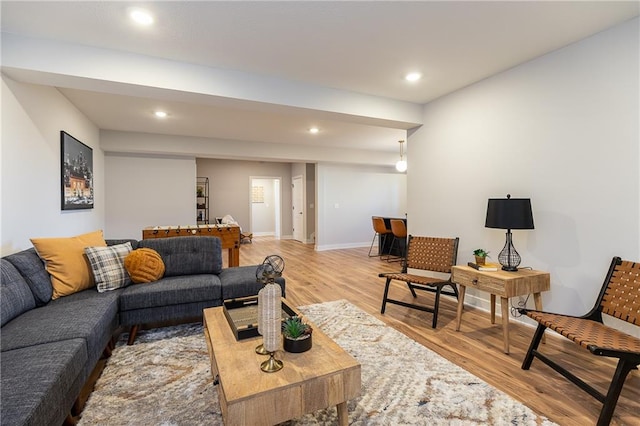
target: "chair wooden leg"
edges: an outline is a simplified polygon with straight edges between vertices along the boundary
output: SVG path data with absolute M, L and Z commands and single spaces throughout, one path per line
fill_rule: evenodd
M 539 324 L 535 332 L 531 342 L 528 350 L 523 361 L 521 368 L 524 370 L 528 370 L 530 367 L 533 360 L 534 355 L 534 351 L 536 351 L 538 347 L 543 335 L 546 328 L 543 324 Z
M 129 333 L 129 337 L 127 343 L 127 345 L 133 345 L 134 342 L 137 334 L 138 328 L 139 330 L 139 325 L 133 325 L 130 329 Z
M 381 310 L 381 314 L 383 314 L 385 313 L 386 305 L 391 278 L 387 278 L 386 282 L 385 287 L 382 304 Z
M 636 368 L 635 364 L 627 360 L 620 359 L 610 385 L 601 411 L 597 422 L 597 426 L 605 426 L 609 425 L 619 397 L 627 375 L 632 370 Z

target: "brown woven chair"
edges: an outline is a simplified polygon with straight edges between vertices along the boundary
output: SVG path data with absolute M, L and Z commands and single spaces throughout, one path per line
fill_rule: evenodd
M 521 313 L 525 314 L 539 323 L 523 362 L 522 369 L 529 370 L 534 357 L 539 359 L 595 398 L 603 404 L 597 423 L 598 426 L 609 424 L 627 375 L 640 364 L 640 339 L 603 324 L 603 313 L 640 327 L 640 264 L 622 260 L 618 257 L 614 257 L 596 303 L 592 310 L 582 317 L 578 317 L 521 309 Z M 553 330 L 589 351 L 594 355 L 617 358 L 618 364 L 606 395 L 605 395 L 538 351 L 538 346 L 546 328 Z
M 386 282 L 382 304 L 381 313 L 385 313 L 387 303 L 394 304 L 433 313 L 432 327 L 436 328 L 438 316 L 439 304 L 441 294 L 449 295 L 458 298 L 458 291 L 456 285 L 449 280 L 407 273 L 409 268 L 450 274 L 452 266 L 456 264 L 459 238 L 442 238 L 413 236 L 409 235 L 407 253 L 403 262 L 402 271 L 398 273 L 382 273 L 378 276 L 386 278 Z M 389 298 L 389 287 L 392 280 L 405 281 L 413 297 L 417 297 L 415 290 L 423 290 L 436 293 L 433 308 Z M 454 291 L 443 291 L 444 286 L 450 286 Z
M 370 257 L 381 256 L 383 253 L 379 249 L 377 254 L 372 255 L 371 253 L 373 249 L 374 243 L 377 237 L 380 239 L 378 247 L 380 248 L 384 248 L 386 244 L 386 238 L 391 234 L 391 230 L 387 228 L 383 218 L 382 217 L 372 216 L 372 225 L 374 230 L 374 234 L 371 245 L 368 255 Z

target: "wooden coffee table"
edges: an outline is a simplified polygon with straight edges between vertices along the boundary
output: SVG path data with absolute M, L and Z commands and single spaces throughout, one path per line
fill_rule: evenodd
M 279 351 L 276 357 L 284 362 L 284 369 L 274 373 L 261 372 L 260 365 L 267 357 L 255 354 L 255 349 L 262 341 L 261 337 L 237 341 L 225 317 L 222 307 L 204 309 L 204 331 L 210 357 L 212 374 L 219 382 L 217 388 L 222 415 L 225 425 L 273 425 L 331 406 L 336 405 L 340 425 L 348 425 L 347 401 L 359 395 L 361 388 L 361 367 L 358 362 L 314 325 L 312 349 L 298 354 Z

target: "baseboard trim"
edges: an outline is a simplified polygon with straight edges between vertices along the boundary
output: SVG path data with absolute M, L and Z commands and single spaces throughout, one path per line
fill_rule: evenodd
M 323 251 L 341 249 L 360 248 L 365 247 L 369 247 L 371 243 L 365 243 L 359 242 L 361 243 L 345 243 L 341 244 L 321 245 L 316 245 L 316 251 Z

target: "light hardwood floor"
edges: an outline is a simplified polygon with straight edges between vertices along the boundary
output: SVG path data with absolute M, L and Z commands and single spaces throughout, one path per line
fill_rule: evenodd
M 361 248 L 315 252 L 313 246 L 290 240 L 278 240 L 268 237 L 255 237 L 252 244 L 242 244 L 240 254 L 241 265 L 261 263 L 266 255 L 277 254 L 285 258 L 286 298 L 298 306 L 340 299 L 347 300 L 430 349 L 527 405 L 536 412 L 561 425 L 595 425 L 601 404 L 538 360 L 534 360 L 531 370 L 525 371 L 519 368 L 535 329 L 510 321 L 510 355 L 504 354 L 500 317 L 494 325 L 490 324 L 489 313 L 469 306 L 465 307 L 465 311 L 460 332 L 455 332 L 456 300 L 448 297 L 442 297 L 437 330 L 431 328 L 431 314 L 395 305 L 388 305 L 384 315 L 379 314 L 384 284 L 378 273 L 399 270 L 400 263 L 388 263 L 377 258 L 367 256 L 368 248 Z M 547 354 L 561 361 L 573 372 L 599 388 L 604 392 L 614 371 L 615 362 L 592 355 L 566 339 L 549 336 L 542 348 Z M 613 417 L 611 425 L 640 425 L 640 373 L 635 369 L 627 379 Z M 410 291 L 400 285 L 391 288 L 391 294 L 396 298 L 411 300 Z M 421 303 L 432 304 L 433 294 L 419 291 L 418 298 Z

